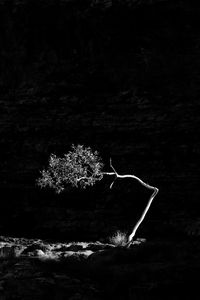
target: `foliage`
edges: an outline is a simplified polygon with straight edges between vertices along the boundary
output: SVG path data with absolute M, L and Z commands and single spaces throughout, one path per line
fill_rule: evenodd
M 113 236 L 109 238 L 110 243 L 114 244 L 116 246 L 126 246 L 128 242 L 128 239 L 126 233 L 119 231 L 117 231 Z
M 97 151 L 93 152 L 90 147 L 85 147 L 82 145 L 72 145 L 71 150 L 66 154 L 64 154 L 64 157 L 58 157 L 54 154 L 50 154 L 48 169 L 41 171 L 41 177 L 37 180 L 37 184 L 41 187 L 48 187 L 53 188 L 58 193 L 62 192 L 67 184 L 70 184 L 74 187 L 79 187 L 85 188 L 88 186 L 92 186 L 96 181 L 101 180 L 103 176 L 102 171 L 103 165 Z

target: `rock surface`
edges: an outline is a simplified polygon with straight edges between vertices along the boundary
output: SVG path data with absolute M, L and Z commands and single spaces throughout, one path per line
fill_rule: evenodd
M 43 299 L 95 299 L 101 300 L 106 299 L 162 299 L 167 300 L 172 299 L 198 299 L 199 270 L 200 264 L 199 256 L 200 244 L 198 240 L 176 241 L 164 240 L 145 242 L 141 240 L 136 241 L 131 247 L 127 249 L 122 247 L 116 248 L 111 245 L 98 242 L 94 243 L 50 243 L 46 241 L 21 238 L 10 238 L 1 236 L 0 253 L 6 248 L 13 247 L 17 250 L 12 257 L 8 252 L 8 256 L 4 255 L 0 257 L 0 298 L 5 300 L 14 299 L 26 300 Z M 90 249 L 95 245 L 96 251 Z M 72 252 L 72 244 L 75 248 Z

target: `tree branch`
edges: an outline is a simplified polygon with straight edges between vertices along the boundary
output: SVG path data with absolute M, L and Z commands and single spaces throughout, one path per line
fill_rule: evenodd
M 110 166 L 113 170 L 116 175 L 117 177 L 118 175 L 118 174 L 112 164 L 112 159 L 110 157 Z
M 115 180 L 118 178 L 131 178 L 136 180 L 142 185 L 147 188 L 151 190 L 153 190 L 153 194 L 151 195 L 145 208 L 143 211 L 141 216 L 135 225 L 131 233 L 128 238 L 128 242 L 127 246 L 129 247 L 132 241 L 134 236 L 135 236 L 136 232 L 143 221 L 150 207 L 153 200 L 159 191 L 159 189 L 146 183 L 138 177 L 134 175 L 126 174 L 128 175 L 119 175 L 116 171 L 112 164 L 112 161 L 110 157 L 110 166 L 114 172 L 105 172 L 102 174 L 109 175 L 116 175 L 116 177 L 112 183 L 111 182 L 110 189 L 111 189 L 113 185 Z

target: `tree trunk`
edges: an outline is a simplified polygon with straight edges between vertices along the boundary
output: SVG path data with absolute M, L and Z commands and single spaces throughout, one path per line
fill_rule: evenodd
M 143 221 L 150 207 L 153 200 L 159 191 L 159 189 L 148 184 L 143 181 L 138 177 L 134 175 L 129 174 L 125 175 L 119 175 L 113 167 L 111 162 L 110 160 L 110 165 L 114 172 L 105 172 L 102 174 L 109 175 L 115 175 L 117 179 L 118 178 L 130 178 L 135 179 L 141 184 L 145 187 L 153 191 L 152 195 L 151 195 L 145 208 L 143 211 L 141 216 L 135 225 L 131 233 L 128 238 L 128 243 L 129 245 L 132 241 L 136 233 L 136 232 Z M 114 182 L 114 180 L 110 186 L 111 189 L 112 187 Z

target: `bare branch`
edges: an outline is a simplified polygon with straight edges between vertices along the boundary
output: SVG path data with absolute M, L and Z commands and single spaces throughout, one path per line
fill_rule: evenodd
M 110 166 L 113 170 L 116 175 L 117 177 L 118 175 L 118 174 L 112 164 L 112 159 L 110 157 Z
M 110 189 L 112 189 L 114 183 L 117 177 L 113 180 L 113 181 L 110 186 Z
M 143 221 L 148 211 L 153 200 L 159 191 L 159 189 L 155 187 L 149 186 L 151 185 L 149 185 L 145 187 L 153 189 L 151 188 L 155 189 L 154 190 L 153 194 L 151 195 L 147 204 L 143 212 L 142 213 L 142 214 L 138 221 L 134 227 L 132 233 L 129 235 L 128 242 L 127 246 L 129 247 L 131 243 L 134 236 L 135 236 L 136 232 L 140 225 Z
M 111 167 L 114 171 L 114 173 L 116 176 L 115 180 L 113 181 L 110 187 L 111 189 L 115 181 L 118 178 L 131 178 L 136 180 L 142 185 L 148 189 L 153 190 L 153 192 L 149 199 L 145 208 L 143 211 L 141 216 L 135 225 L 133 229 L 131 234 L 129 235 L 128 240 L 127 246 L 129 247 L 136 233 L 136 232 L 143 221 L 150 207 L 153 200 L 159 191 L 159 189 L 146 183 L 138 177 L 134 175 L 129 174 L 123 175 L 118 174 L 115 170 L 112 165 L 112 161 L 110 161 L 110 165 Z
M 82 180 L 87 180 L 91 178 L 92 177 L 82 176 L 84 177 L 77 178 L 76 181 L 78 182 Z

